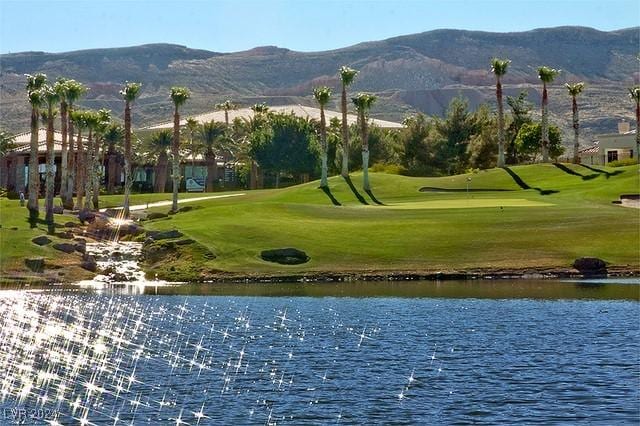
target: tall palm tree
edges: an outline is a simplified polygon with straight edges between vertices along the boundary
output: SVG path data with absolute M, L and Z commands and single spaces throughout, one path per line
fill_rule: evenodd
M 38 138 L 39 128 L 39 109 L 43 102 L 42 96 L 39 90 L 46 84 L 46 75 L 40 73 L 33 75 L 26 74 L 27 80 L 26 88 L 29 102 L 31 104 L 30 145 L 28 196 L 28 201 L 27 206 L 29 210 L 30 218 L 33 220 L 39 216 L 38 198 L 40 179 L 39 172 L 38 149 L 39 142 Z
M 84 111 L 84 123 L 88 132 L 87 143 L 87 159 L 84 163 L 83 172 L 85 188 L 84 190 L 85 196 L 83 208 L 88 210 L 91 209 L 91 205 L 94 188 L 93 184 L 95 177 L 95 164 L 97 160 L 95 147 L 96 143 L 95 136 L 100 120 L 96 111 Z
M 111 194 L 115 191 L 116 181 L 116 168 L 117 156 L 116 145 L 119 145 L 123 141 L 124 135 L 124 130 L 121 125 L 112 122 L 105 130 L 103 136 L 104 141 L 107 143 L 107 193 Z
M 124 88 L 119 92 L 125 101 L 124 120 L 124 142 L 125 182 L 125 186 L 123 208 L 123 217 L 129 217 L 129 200 L 131 188 L 133 183 L 132 168 L 131 135 L 131 106 L 140 93 L 141 84 L 133 82 L 126 82 Z
M 76 151 L 74 167 L 75 171 L 76 201 L 75 207 L 80 210 L 83 205 L 83 201 L 85 190 L 85 185 L 86 157 L 84 151 L 83 131 L 87 128 L 86 115 L 84 111 L 77 111 L 73 110 L 70 115 L 71 120 L 77 130 L 76 141 L 77 146 Z
M 196 147 L 196 137 L 199 128 L 199 124 L 197 120 L 192 117 L 186 118 L 186 127 L 189 133 L 189 149 L 191 158 L 192 168 L 191 172 L 193 178 L 195 175 L 195 160 L 197 148 Z
M 237 109 L 237 105 L 236 105 L 229 100 L 226 100 L 226 101 L 222 103 L 216 104 L 216 108 L 222 110 L 224 110 L 225 118 L 225 123 L 228 128 L 229 126 L 229 113 L 228 115 L 229 110 L 233 110 Z
M 543 83 L 542 104 L 541 136 L 542 138 L 542 147 L 543 163 L 549 163 L 549 134 L 548 111 L 548 101 L 547 84 L 553 83 L 553 81 L 560 71 L 546 66 L 542 66 L 538 68 L 538 76 Z
M 368 136 L 368 132 L 367 113 L 377 98 L 375 95 L 364 93 L 359 93 L 356 97 L 352 98 L 352 101 L 356 107 L 358 114 L 359 128 L 360 128 L 362 143 L 363 181 L 363 188 L 366 192 L 371 190 L 368 174 L 369 157 Z
M 54 217 L 53 208 L 55 184 L 55 174 L 54 170 L 55 164 L 54 141 L 54 123 L 55 113 L 54 109 L 57 105 L 60 98 L 56 90 L 51 85 L 45 85 L 41 90 L 43 101 L 47 108 L 45 117 L 47 125 L 46 138 L 46 171 L 45 220 L 48 225 L 50 234 L 54 232 L 53 223 L 54 225 Z
M 75 104 L 81 96 L 85 94 L 88 89 L 82 84 L 74 80 L 68 80 L 65 84 L 65 98 L 67 106 L 68 136 L 68 147 L 69 151 L 67 154 L 66 173 L 67 181 L 64 188 L 67 190 L 61 195 L 64 208 L 73 209 L 74 205 L 73 200 L 74 185 L 76 177 L 76 156 L 74 152 L 74 121 L 71 116 L 74 110 Z M 62 169 L 63 175 L 64 177 L 64 169 Z
M 507 59 L 492 58 L 491 63 L 491 69 L 496 78 L 496 94 L 498 110 L 498 154 L 497 167 L 504 167 L 505 163 L 504 142 L 505 137 L 504 122 L 504 118 L 502 85 L 501 78 L 506 74 L 508 66 L 511 61 Z
M 173 186 L 172 211 L 175 212 L 178 210 L 178 190 L 181 177 L 180 174 L 180 157 L 179 153 L 180 141 L 180 122 L 179 107 L 183 105 L 190 97 L 190 93 L 188 89 L 183 87 L 172 87 L 170 94 L 171 99 L 174 105 L 173 141 L 171 150 L 172 154 L 172 176 Z
M 61 143 L 60 184 L 60 194 L 61 200 L 64 200 L 64 195 L 67 191 L 66 189 L 68 178 L 68 171 L 67 167 L 68 161 L 68 105 L 66 99 L 67 84 L 68 79 L 61 77 L 59 77 L 53 87 L 60 99 L 60 121 Z
M 206 191 L 209 192 L 213 191 L 217 176 L 216 149 L 219 142 L 220 138 L 224 136 L 226 129 L 226 127 L 212 120 L 212 122 L 204 123 L 202 127 L 202 141 L 204 145 L 204 155 L 206 163 L 207 171 Z
M 348 106 L 347 101 L 347 87 L 352 84 L 358 72 L 355 70 L 346 66 L 342 66 L 339 70 L 342 85 L 341 100 L 342 124 L 342 149 L 343 151 L 341 175 L 346 178 L 349 174 L 348 166 L 349 162 L 349 128 L 347 120 L 347 110 Z
M 99 200 L 100 186 L 103 176 L 104 154 L 104 135 L 111 123 L 111 110 L 101 109 L 96 112 L 95 137 L 93 148 L 94 148 L 92 170 L 91 176 L 92 180 L 92 201 L 94 210 L 99 210 Z
M 634 101 L 636 107 L 635 111 L 636 119 L 636 129 L 635 133 L 636 145 L 636 156 L 640 162 L 640 85 L 637 85 L 628 89 L 630 98 Z
M 172 140 L 173 136 L 172 131 L 168 129 L 164 129 L 154 133 L 149 141 L 148 148 L 151 153 L 156 160 L 155 175 L 154 188 L 154 192 L 159 193 L 165 192 L 168 168 L 168 152 L 172 145 Z
M 573 163 L 578 164 L 579 162 L 579 117 L 578 112 L 577 97 L 583 90 L 585 85 L 584 82 L 580 82 L 571 84 L 567 83 L 565 85 L 567 89 L 569 94 L 572 98 L 572 110 L 573 116 L 572 120 L 574 132 L 574 142 Z
M 327 87 L 318 87 L 314 89 L 314 96 L 320 107 L 320 131 L 322 151 L 321 158 L 321 182 L 320 187 L 324 188 L 328 187 L 328 181 L 327 150 L 326 120 L 324 109 L 330 98 L 331 94 L 331 89 Z

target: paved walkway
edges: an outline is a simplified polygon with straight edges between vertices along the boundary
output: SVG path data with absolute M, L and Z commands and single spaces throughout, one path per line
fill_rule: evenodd
M 241 196 L 247 195 L 244 193 L 238 193 L 234 194 L 216 195 L 191 198 L 178 199 L 178 203 L 181 204 L 191 202 L 213 199 L 225 198 Z M 154 207 L 169 206 L 173 204 L 171 200 L 166 201 L 161 201 L 143 204 L 135 205 L 130 206 L 130 211 L 134 211 L 143 210 Z M 122 209 L 122 207 L 112 207 L 109 209 Z M 103 212 L 108 209 L 104 208 L 99 211 Z

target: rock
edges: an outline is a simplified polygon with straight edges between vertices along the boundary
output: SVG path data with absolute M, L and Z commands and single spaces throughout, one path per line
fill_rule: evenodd
M 44 270 L 44 258 L 40 257 L 41 258 L 31 258 L 25 259 L 25 264 L 31 271 L 36 272 L 43 272 Z
M 78 225 L 74 222 L 66 222 L 64 225 L 64 227 L 69 228 L 73 228 L 77 226 Z
M 63 214 L 64 212 L 64 210 L 62 206 L 54 206 L 53 209 L 53 213 L 56 214 Z
M 294 248 L 285 248 L 279 249 L 265 250 L 261 252 L 261 256 L 263 260 L 276 263 L 290 265 L 306 263 L 310 259 L 305 252 Z
M 80 265 L 83 269 L 93 272 L 97 272 L 97 263 L 93 255 L 84 254 Z
M 60 238 L 65 239 L 72 239 L 74 238 L 74 234 L 72 232 L 68 231 L 63 231 L 56 234 L 55 235 Z
M 176 245 L 187 245 L 195 243 L 195 240 L 191 239 L 183 239 L 175 242 Z
M 122 214 L 122 209 L 107 208 L 104 212 L 105 215 L 112 218 L 116 218 L 121 216 Z
M 95 213 L 87 209 L 83 209 L 79 211 L 78 217 L 81 223 L 89 222 L 90 223 L 94 221 L 95 217 Z
M 134 236 L 142 234 L 144 232 L 144 228 L 136 223 L 131 222 L 120 226 L 119 230 L 118 228 L 118 233 L 120 237 L 122 237 L 128 235 L 132 235 Z
M 48 244 L 52 242 L 52 240 L 47 237 L 48 236 L 42 235 L 37 237 L 36 237 L 31 240 L 33 243 L 39 246 L 47 245 Z
M 53 245 L 53 248 L 57 250 L 62 251 L 66 253 L 72 253 L 76 251 L 76 247 L 74 244 L 68 243 L 58 243 Z
M 180 231 L 173 229 L 175 230 L 161 231 L 147 231 L 146 235 L 150 239 L 156 241 L 166 239 L 173 239 L 182 237 L 184 235 Z
M 192 210 L 195 208 L 192 206 L 185 206 L 178 209 L 178 212 L 187 212 Z
M 163 218 L 165 218 L 169 216 L 165 213 L 157 212 L 152 212 L 147 215 L 146 219 L 151 220 Z
M 82 242 L 83 243 L 75 243 L 74 246 L 75 251 L 76 251 L 83 254 L 86 253 L 86 243 Z
M 573 267 L 583 274 L 586 275 L 607 275 L 607 269 L 606 262 L 601 259 L 593 257 L 582 257 L 577 259 L 573 263 Z

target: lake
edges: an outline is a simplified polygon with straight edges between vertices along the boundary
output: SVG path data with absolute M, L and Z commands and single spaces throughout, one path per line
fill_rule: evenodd
M 0 423 L 55 424 L 427 424 L 459 423 L 498 424 L 567 423 L 638 424 L 640 420 L 640 285 L 637 279 L 581 282 L 543 281 L 385 282 L 257 284 L 203 284 L 168 286 L 39 289 L 0 291 L 0 363 L 3 373 L 0 385 Z

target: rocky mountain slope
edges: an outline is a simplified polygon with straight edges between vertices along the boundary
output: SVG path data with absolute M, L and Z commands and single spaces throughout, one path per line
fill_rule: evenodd
M 82 81 L 92 89 L 80 105 L 92 108 L 107 107 L 119 117 L 124 106 L 117 93 L 125 80 L 143 82 L 143 90 L 135 108 L 134 119 L 136 126 L 170 119 L 172 108 L 168 98 L 169 87 L 183 84 L 192 90 L 193 97 L 184 108 L 186 114 L 206 111 L 226 97 L 244 105 L 262 101 L 272 104 L 299 103 L 312 105 L 311 88 L 323 83 L 338 88 L 337 68 L 345 64 L 361 70 L 352 90 L 377 92 L 381 99 L 371 112 L 376 117 L 400 121 L 408 113 L 420 111 L 440 115 L 452 97 L 459 95 L 467 96 L 474 107 L 483 102 L 494 103 L 493 79 L 488 64 L 491 57 L 507 57 L 513 61 L 505 80 L 507 95 L 527 89 L 533 102 L 538 102 L 540 86 L 536 74 L 537 66 L 547 65 L 564 70 L 550 90 L 552 120 L 568 132 L 570 128 L 570 100 L 563 86 L 566 81 L 587 81 L 587 88 L 580 100 L 585 138 L 598 133 L 615 131 L 615 123 L 621 119 L 633 120 L 633 107 L 626 94 L 628 87 L 640 78 L 638 55 L 640 43 L 640 27 L 604 32 L 582 27 L 559 27 L 512 33 L 497 33 L 455 30 L 439 30 L 363 43 L 341 49 L 319 52 L 298 52 L 272 46 L 258 47 L 247 51 L 224 54 L 167 44 L 157 44 L 123 48 L 96 49 L 63 53 L 26 52 L 0 55 L 0 118 L 4 127 L 16 132 L 28 128 L 28 107 L 24 91 L 24 73 L 45 72 L 51 78 L 66 76 Z

